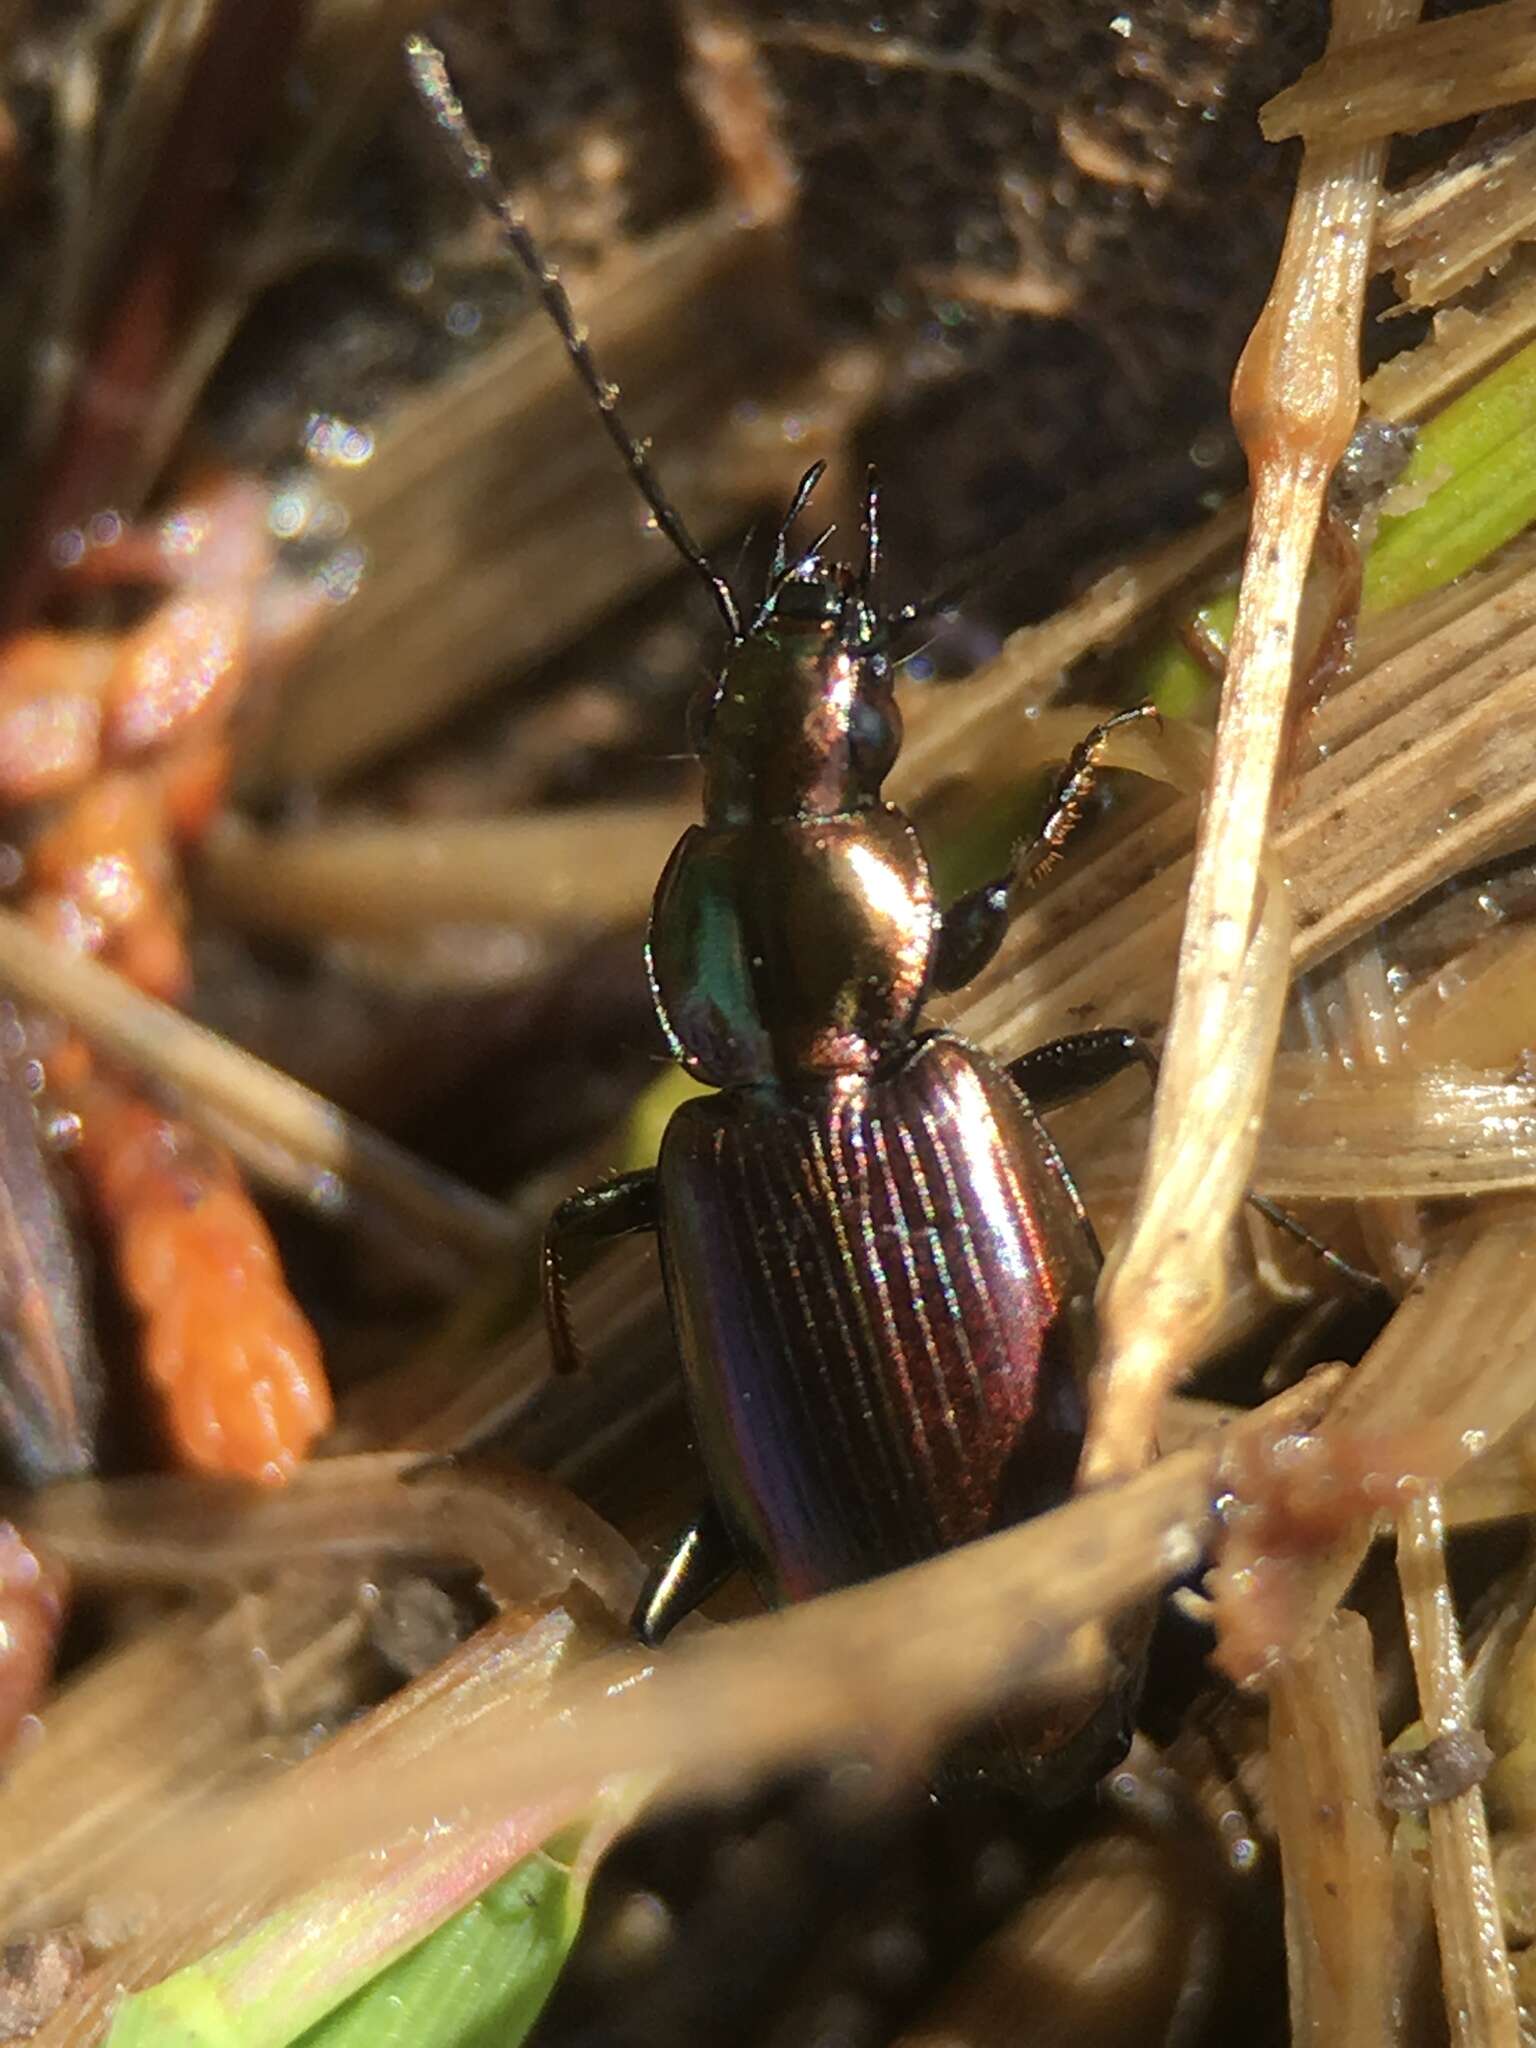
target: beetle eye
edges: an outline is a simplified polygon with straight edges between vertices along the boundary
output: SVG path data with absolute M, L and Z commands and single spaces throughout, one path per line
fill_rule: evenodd
M 850 725 L 850 738 L 858 774 L 867 785 L 876 787 L 893 765 L 900 746 L 902 731 L 900 713 L 894 702 L 873 700 L 867 695 L 861 695 L 854 709 Z

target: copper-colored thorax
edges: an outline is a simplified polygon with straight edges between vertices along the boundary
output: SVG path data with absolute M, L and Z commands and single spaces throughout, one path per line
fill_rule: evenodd
M 803 610 L 772 615 L 735 647 L 704 710 L 705 822 L 682 839 L 657 887 L 647 959 L 659 1014 L 679 1060 L 700 1079 L 723 1086 L 773 1080 L 790 1087 L 876 1072 L 907 1046 L 927 984 L 936 925 L 932 883 L 921 847 L 908 820 L 879 794 L 899 744 L 899 718 L 891 698 L 891 667 L 860 606 L 835 604 L 836 585 L 802 593 Z M 820 616 L 809 615 L 817 595 L 833 600 Z

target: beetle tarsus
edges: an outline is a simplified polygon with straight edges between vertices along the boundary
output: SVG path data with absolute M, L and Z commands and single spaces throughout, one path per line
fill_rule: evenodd
M 583 1363 L 570 1319 L 565 1261 L 571 1245 L 596 1246 L 629 1234 L 658 1228 L 657 1176 L 653 1168 L 620 1175 L 599 1185 L 577 1191 L 556 1207 L 544 1230 L 541 1253 L 541 1286 L 546 1325 L 550 1336 L 553 1368 L 558 1374 L 578 1371 Z
M 1246 1197 L 1248 1203 L 1274 1225 L 1305 1246 L 1337 1275 L 1361 1292 L 1389 1301 L 1395 1300 L 1392 1291 L 1378 1276 L 1358 1267 L 1308 1229 L 1285 1210 L 1267 1198 L 1250 1191 Z
M 1142 704 L 1120 712 L 1092 728 L 1072 751 L 1058 779 L 1044 819 L 1033 839 L 1015 850 L 1008 871 L 964 895 L 944 912 L 932 984 L 938 992 L 951 992 L 966 986 L 994 956 L 1020 897 L 1038 884 L 1057 864 L 1080 824 L 1097 780 L 1111 735 L 1126 725 L 1160 717 L 1154 705 Z
M 1015 858 L 1013 895 L 1033 887 L 1056 866 L 1082 821 L 1084 808 L 1094 790 L 1111 736 L 1123 727 L 1145 721 L 1160 727 L 1160 715 L 1154 705 L 1145 703 L 1120 711 L 1091 729 L 1072 751 L 1060 774 L 1045 819 L 1030 846 Z
M 632 1628 L 638 1639 L 648 1647 L 658 1646 L 677 1624 L 712 1595 L 738 1568 L 738 1556 L 719 1509 L 709 1502 L 683 1531 L 669 1555 L 649 1574 L 633 1615 Z

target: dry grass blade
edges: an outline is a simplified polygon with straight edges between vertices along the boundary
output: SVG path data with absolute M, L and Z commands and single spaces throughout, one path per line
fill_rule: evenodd
M 484 1476 L 458 1467 L 426 1468 L 414 1453 L 378 1453 L 323 1459 L 303 1469 L 279 1494 L 186 1477 L 67 1484 L 49 1489 L 31 1503 L 12 1502 L 9 1509 L 31 1536 L 84 1582 L 228 1586 L 283 1566 L 338 1559 L 433 1558 L 473 1563 L 498 1604 L 531 1603 L 564 1595 L 574 1581 L 585 1585 L 622 1623 L 640 1592 L 641 1574 L 633 1552 L 596 1514 L 536 1474 L 503 1470 Z
M 1275 909 L 1265 904 L 1264 860 L 1287 734 L 1302 593 L 1329 477 L 1354 428 L 1359 408 L 1358 340 L 1384 146 L 1342 146 L 1330 141 L 1307 150 L 1274 288 L 1233 380 L 1233 415 L 1253 471 L 1253 507 L 1208 794 L 1203 808 L 1142 1197 L 1099 1291 L 1102 1347 L 1098 1390 L 1080 1477 L 1089 1486 L 1141 1462 L 1151 1441 L 1157 1401 L 1196 1354 L 1219 1313 L 1224 1236 L 1248 1175 L 1286 988 Z M 1336 9 L 1330 47 L 1339 48 L 1417 13 L 1405 0 L 1359 0 Z
M 250 1131 L 257 1143 L 246 1156 L 259 1172 L 274 1142 L 302 1164 L 316 1178 L 315 1200 L 329 1210 L 351 1190 L 369 1196 L 411 1228 L 479 1260 L 497 1253 L 515 1233 L 504 1209 L 428 1166 L 283 1074 L 133 987 L 93 961 L 59 951 L 14 913 L 0 911 L 0 982 L 27 1001 L 55 1011 L 103 1051 L 178 1094 L 178 1102 L 194 1125 L 206 1111 L 218 1117 L 218 1136 Z
M 653 804 L 529 812 L 507 818 L 340 826 L 304 833 L 218 832 L 205 851 L 201 872 L 220 909 L 244 925 L 304 935 L 384 934 L 437 925 L 493 924 L 579 932 L 644 919 L 656 877 L 696 808 Z
M 1084 655 L 1125 635 L 1176 592 L 1213 568 L 1242 537 L 1248 522 L 1246 499 L 1229 501 L 1196 531 L 1105 574 L 1051 620 L 1015 631 L 997 656 L 961 687 L 925 695 L 906 707 L 907 738 L 890 786 L 897 801 L 910 805 L 940 779 L 968 775 L 1027 730 L 1030 710 L 1058 687 L 1063 673 Z M 1441 315 L 1430 340 L 1379 368 L 1364 388 L 1369 408 L 1392 420 L 1411 420 L 1438 406 L 1536 333 L 1536 279 L 1502 291 L 1478 312 L 1459 309 Z
M 78 1877 L 138 1835 L 249 1767 L 251 1744 L 268 1727 L 305 1726 L 346 1706 L 367 1621 L 351 1575 L 330 1564 L 288 1564 L 260 1591 L 221 1611 L 176 1615 L 142 1631 L 130 1644 L 72 1677 L 49 1705 L 48 1739 L 12 1762 L 0 1798 L 0 1821 L 8 1851 L 0 1881 L 0 1925 L 32 1904 L 41 1920 L 61 1921 L 77 1910 Z M 473 1369 L 449 1360 L 440 1371 L 408 1369 L 367 1382 L 345 1404 L 340 1441 L 447 1451 L 501 1433 L 517 1421 L 522 1455 L 578 1485 L 616 1426 L 611 1374 L 591 1374 L 552 1426 L 530 1412 L 549 1366 L 542 1320 L 506 1347 L 472 1350 Z M 666 1319 L 643 1279 L 643 1260 L 622 1255 L 605 1262 L 583 1303 L 604 1355 L 619 1360 L 625 1394 L 647 1415 L 674 1397 Z M 300 1483 L 315 1492 L 296 1512 L 310 1530 L 336 1524 L 322 1468 Z M 80 1525 L 62 1540 L 77 1549 L 86 1573 L 105 1556 L 90 1528 L 92 1493 L 82 1492 Z M 152 1559 L 152 1528 L 134 1524 L 132 1491 L 108 1518 Z M 472 1559 L 496 1572 L 495 1527 L 475 1532 L 471 1512 Z M 250 1555 L 266 1543 L 260 1530 L 227 1529 L 225 1541 Z M 457 1534 L 439 1529 L 428 1550 L 457 1549 Z M 510 1574 L 517 1561 L 504 1552 L 501 1567 Z
M 1365 1073 L 1372 1083 L 1392 1084 L 1403 1062 L 1404 1033 L 1381 944 L 1374 933 L 1345 950 L 1326 976 L 1310 978 L 1298 993 L 1311 1038 L 1323 1049 L 1334 1074 Z M 1356 1216 L 1370 1267 L 1388 1284 L 1401 1291 L 1421 1268 L 1427 1244 L 1419 1211 L 1400 1189 L 1374 1190 L 1367 1200 L 1356 1199 Z M 1416 1136 L 1428 1120 L 1422 1115 L 1407 1128 Z M 1335 1142 L 1331 1156 L 1337 1160 L 1342 1148 Z M 1320 989 L 1332 999 L 1319 1004 Z
M 1019 728 L 1039 702 L 1059 685 L 1063 673 L 1087 653 L 1115 642 L 1181 587 L 1208 571 L 1241 539 L 1248 519 L 1244 501 L 1229 502 L 1199 529 L 1106 574 L 1048 621 L 1013 632 L 997 656 L 962 686 L 926 694 L 905 708 L 906 738 L 890 784 L 896 802 L 911 803 L 938 780 L 969 776 L 982 763 L 995 760 L 1000 727 Z
M 1276 837 L 1276 860 L 1289 876 L 1296 914 L 1292 966 L 1299 970 L 1318 964 L 1396 910 L 1512 842 L 1536 810 L 1536 632 L 1521 632 L 1536 585 L 1529 575 L 1513 584 L 1468 577 L 1460 592 L 1461 613 L 1330 698 L 1314 722 L 1329 757 L 1305 774 Z M 1149 1029 L 1166 1010 L 1192 836 L 1187 810 L 1175 805 L 1071 870 L 1042 902 L 1015 919 L 994 964 L 950 1012 L 963 1030 L 1007 1055 L 1075 1029 L 1133 1021 Z
M 1457 2048 L 1518 2048 L 1524 2036 L 1503 1934 L 1481 1786 L 1476 1785 L 1451 1799 L 1433 1804 L 1428 1813 L 1435 1913 L 1451 2039 Z M 1445 1566 L 1444 1529 L 1438 1493 L 1431 1492 L 1407 1507 L 1398 1527 L 1398 1565 L 1424 1724 L 1429 1740 L 1466 1732 L 1471 1726 L 1459 1632 Z
M 1313 1062 L 1284 1055 L 1278 1065 L 1256 1167 L 1256 1184 L 1266 1193 L 1312 1199 L 1413 1198 L 1510 1192 L 1536 1187 L 1536 1083 L 1507 1079 L 1505 1072 L 1444 1068 L 1373 1075 L 1367 1086 L 1356 1080 L 1317 1078 Z
M 1304 1658 L 1282 1660 L 1270 1675 L 1270 1794 L 1283 1868 L 1292 2041 L 1322 2048 L 1383 2048 L 1400 2037 L 1394 1985 L 1390 1832 L 1379 1798 L 1382 1755 L 1370 1630 L 1358 1615 L 1340 1614 Z
M 468 1730 L 489 1710 L 510 1734 L 542 1705 L 559 1670 L 600 1645 L 563 1610 L 541 1615 L 518 1610 L 487 1626 L 454 1656 L 288 1773 L 269 1781 L 265 1804 L 275 1823 L 301 1838 L 335 1807 L 348 1809 L 370 1797 L 370 1788 L 414 1773 L 445 1725 Z M 273 1896 L 237 1857 L 230 1866 L 207 1865 L 200 1897 L 189 1889 L 165 1909 L 150 1914 L 150 1924 L 87 1979 L 35 2038 L 42 2048 L 84 2048 L 101 2040 L 100 2030 L 127 1990 L 154 1982 L 256 1923 Z M 511 1809 L 487 1807 L 459 1832 L 471 1854 L 488 1852 L 494 1875 L 494 1848 L 504 1830 L 516 1823 Z M 398 1867 L 443 1833 L 428 1824 L 412 1840 L 390 1844 L 395 1853 L 374 1863 L 373 1880 L 388 1882 L 391 1863 Z M 567 1817 L 570 1809 L 546 1791 L 524 1803 L 524 1815 L 548 1812 L 545 1831 Z M 150 1837 L 149 1854 L 176 1855 L 170 1839 L 187 1824 L 187 1816 L 163 1815 L 160 1834 Z M 319 1868 L 334 1870 L 321 1853 Z
M 1216 566 L 1247 531 L 1247 500 L 1235 498 L 1193 532 L 1107 573 L 1050 620 L 1015 632 L 997 656 L 962 686 L 923 696 L 906 709 L 907 737 L 890 786 L 897 801 L 910 805 L 939 780 L 968 775 L 1027 730 L 1030 711 L 1058 687 L 1063 674 L 1084 655 L 1127 634 L 1170 597 Z M 1502 291 L 1478 312 L 1458 308 L 1440 316 L 1430 340 L 1377 369 L 1362 394 L 1370 409 L 1391 420 L 1411 420 L 1440 405 L 1536 333 L 1536 279 Z M 1458 611 L 1466 602 L 1453 597 L 1447 601 Z
M 1369 1079 L 1320 1074 L 1313 1056 L 1286 1054 L 1278 1058 L 1254 1172 L 1254 1186 L 1260 1193 L 1296 1200 L 1408 1200 L 1521 1192 L 1536 1188 L 1536 1082 L 1506 1079 L 1507 1068 L 1483 1071 L 1457 1067 L 1407 1070 Z M 1100 1104 L 1085 1102 L 1051 1121 L 1065 1132 L 1067 1155 L 1086 1162 L 1078 1178 L 1091 1195 L 1133 1193 L 1143 1148 L 1126 1124 L 1124 1097 Z
M 1526 278 L 1512 283 L 1480 308 L 1452 307 L 1437 313 L 1432 341 L 1385 364 L 1375 372 L 1364 390 L 1368 405 L 1388 420 L 1415 419 L 1452 396 L 1536 333 L 1536 278 Z
M 1345 144 L 1430 128 L 1536 95 L 1536 7 L 1531 0 L 1501 0 L 1452 18 L 1381 31 L 1354 48 L 1335 48 L 1261 110 L 1260 121 L 1267 140 L 1323 137 Z
M 1417 1456 L 1444 1486 L 1536 1414 L 1536 1206 L 1525 1197 L 1484 1204 L 1438 1247 L 1414 1289 L 1350 1378 L 1319 1433 L 1327 1445 L 1379 1444 L 1387 1461 L 1396 1442 L 1399 1461 Z M 1327 1551 L 1298 1570 L 1292 1645 L 1302 1651 L 1326 1622 L 1355 1575 L 1372 1535 L 1367 1517 Z
M 1413 1058 L 1426 1064 L 1459 1062 L 1470 1068 L 1516 1068 L 1528 1043 L 1529 1010 L 1528 995 L 1536 969 L 1536 931 L 1516 925 L 1485 934 L 1453 960 L 1433 984 L 1411 992 L 1404 1006 L 1408 1046 Z
M 0 1878 L 0 1924 L 50 1924 L 79 1914 L 82 1882 L 219 1788 L 270 1770 L 270 1730 L 324 1719 L 347 1707 L 369 1622 L 354 1563 L 433 1559 L 472 1563 L 493 1596 L 519 1614 L 576 1595 L 590 1623 L 619 1634 L 639 1589 L 640 1569 L 631 1547 L 583 1503 L 535 1473 L 420 1466 L 419 1458 L 392 1454 L 325 1460 L 304 1471 L 283 1495 L 252 1497 L 238 1489 L 158 1478 L 59 1489 L 33 1503 L 40 1533 L 86 1584 L 219 1583 L 224 1591 L 259 1574 L 261 1585 L 211 1620 L 200 1610 L 176 1615 L 74 1678 L 49 1711 L 48 1740 L 14 1761 L 5 1788 L 6 1867 Z M 485 1639 L 459 1657 L 457 1670 L 475 1670 Z
M 131 1986 L 165 1970 L 164 1929 L 169 1927 L 186 1955 L 222 1932 L 223 1901 L 304 1889 L 349 1856 L 375 1850 L 424 1826 L 476 1826 L 549 1797 L 552 1787 L 576 1790 L 627 1771 L 662 1772 L 674 1792 L 706 1788 L 809 1756 L 869 1752 L 897 1771 L 921 1769 L 936 1740 L 1001 1696 L 1039 1702 L 1080 1686 L 1095 1649 L 1089 1625 L 1144 1598 L 1194 1561 L 1213 1524 L 1212 1496 L 1228 1444 L 1305 1427 L 1333 1391 L 1337 1376 L 1323 1375 L 1267 1405 L 1221 1440 L 1187 1450 L 1118 1487 L 956 1553 L 814 1603 L 696 1638 L 659 1663 L 626 1649 L 574 1674 L 533 1722 L 520 1702 L 487 1697 L 473 1718 L 429 1700 L 413 1724 L 411 1771 L 371 1775 L 344 1799 L 333 1781 L 322 1809 L 281 1781 L 197 1822 L 184 1812 L 174 1835 L 116 1863 L 113 1887 L 156 1902 L 142 1937 L 113 1958 L 117 1979 Z M 437 1675 L 446 1699 L 471 1645 Z
M 1389 251 L 1404 303 L 1418 308 L 1439 304 L 1499 265 L 1516 244 L 1536 234 L 1536 133 L 1500 136 L 1478 148 L 1471 161 L 1453 165 L 1394 198 L 1384 210 L 1379 232 L 1382 247 Z
M 145 1633 L 78 1676 L 49 1712 L 47 1743 L 9 1766 L 5 1791 L 6 1864 L 0 1874 L 0 1924 L 10 1929 L 63 1924 L 80 1915 L 90 1872 L 194 1807 L 207 1788 L 261 1761 L 265 1728 L 320 1720 L 334 1712 L 347 1691 L 337 1676 L 364 1636 L 367 1621 L 354 1584 L 329 1573 L 304 1583 L 304 1598 L 255 1606 L 240 1601 L 212 1615 L 200 1605 Z

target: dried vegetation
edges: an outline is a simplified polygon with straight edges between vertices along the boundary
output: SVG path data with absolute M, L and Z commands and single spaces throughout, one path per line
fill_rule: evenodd
M 1531 1749 L 1536 1361 L 1536 625 L 1536 283 L 1529 250 L 1533 9 L 1515 0 L 1420 24 L 1412 0 L 1336 0 L 1326 52 L 1305 9 L 1152 4 L 1089 34 L 1070 7 L 894 10 L 878 36 L 836 9 L 688 3 L 631 39 L 620 0 L 573 27 L 532 4 L 447 10 L 448 52 L 699 537 L 730 550 L 819 453 L 839 517 L 868 451 L 886 467 L 896 574 L 933 585 L 979 554 L 992 570 L 919 664 L 960 679 L 907 690 L 907 743 L 893 786 L 957 880 L 985 870 L 1100 705 L 1181 690 L 1195 715 L 1123 742 L 1111 805 L 944 1019 L 1003 1056 L 1095 1024 L 1135 1026 L 1166 1047 L 1149 1137 L 1143 1084 L 1116 1084 L 1052 1121 L 1109 1248 L 1087 1493 L 1058 1513 L 907 1573 L 785 1614 L 693 1627 L 659 1660 L 624 1640 L 642 1555 L 692 1504 L 691 1470 L 652 1260 L 627 1248 L 602 1262 L 576 1301 L 589 1377 L 551 1386 L 532 1276 L 550 1196 L 643 1150 L 667 1096 L 646 1031 L 637 934 L 656 871 L 692 802 L 680 717 L 710 645 L 571 380 L 406 105 L 395 53 L 414 6 L 133 0 L 55 9 L 0 4 L 8 126 L 0 135 L 6 616 L 80 652 L 139 623 L 130 604 L 60 581 L 58 533 L 183 497 L 212 463 L 269 478 L 281 569 L 318 615 L 241 711 L 236 802 L 189 857 L 196 1021 L 37 930 L 22 811 L 0 956 L 14 1055 L 44 1013 L 239 1164 L 283 1216 L 291 1279 L 325 1335 L 339 1392 L 328 1452 L 270 1495 L 170 1474 L 73 1480 L 4 1502 L 25 1542 L 0 1549 L 0 1709 L 30 1710 L 65 1576 L 83 1604 L 56 1681 L 0 1781 L 0 2030 L 85 2048 L 121 1999 L 288 1911 L 302 1950 L 363 1896 L 433 1895 L 436 1920 L 578 1813 L 594 1849 L 647 1796 L 539 2038 L 869 2043 L 1215 2041 L 1246 2033 L 1320 2044 L 1517 2043 L 1536 2007 Z M 998 1699 L 1058 1700 L 1103 1670 L 1106 1622 L 1184 1579 L 1178 1622 L 1217 1663 L 1157 1654 L 1144 1733 L 1090 1814 L 1038 1830 L 985 1803 L 937 1847 L 919 1792 L 934 1749 Z M 96 1371 L 41 1157 L 19 1140 L 6 1147 L 0 1410 L 22 1478 L 80 1466 L 75 1425 L 49 1450 L 33 1411 L 64 1387 L 89 1410 Z M 1281 1199 L 1382 1285 L 1365 1303 L 1242 1208 L 1246 1187 Z M 1185 518 L 1222 468 L 1218 387 L 1274 273 L 1233 399 L 1253 491 Z M 1345 498 L 1329 484 L 1364 408 L 1424 431 Z M 146 1420 L 120 1392 L 100 1448 L 115 1473 L 160 1463 Z M 134 1347 L 110 1302 L 95 1325 L 114 1376 Z M 890 204 L 847 205 L 872 161 L 889 172 Z M 935 1870 L 973 1901 L 946 1920 Z M 1398 133 L 1469 122 L 1394 155 Z

